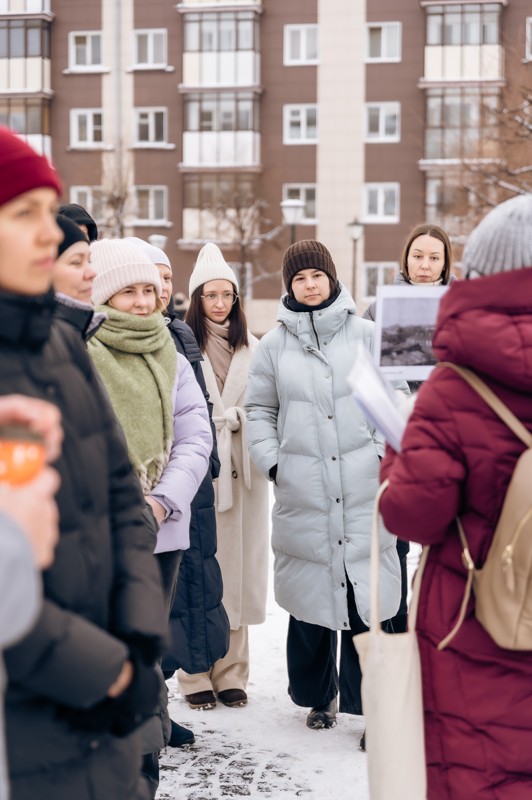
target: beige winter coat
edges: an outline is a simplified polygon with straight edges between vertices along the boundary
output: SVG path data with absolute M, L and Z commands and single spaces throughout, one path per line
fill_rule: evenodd
M 250 461 L 248 453 L 244 402 L 251 357 L 259 341 L 249 333 L 250 346 L 237 351 L 233 357 L 221 396 L 208 355 L 203 354 L 205 360 L 202 366 L 207 387 L 213 406 L 213 418 L 216 428 L 221 469 L 219 477 L 215 482 L 217 536 L 218 544 L 217 557 L 221 567 L 223 582 L 223 603 L 229 617 L 231 628 L 262 623 L 265 618 L 269 545 L 269 522 L 268 481 Z

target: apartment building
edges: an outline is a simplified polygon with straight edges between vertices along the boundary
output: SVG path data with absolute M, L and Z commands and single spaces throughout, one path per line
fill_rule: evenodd
M 283 251 L 293 238 L 319 237 L 330 248 L 342 279 L 351 290 L 361 311 L 374 295 L 376 284 L 393 280 L 403 239 L 412 226 L 425 218 L 445 225 L 459 245 L 471 224 L 475 193 L 464 189 L 464 175 L 502 160 L 496 113 L 510 84 L 532 85 L 532 11 L 529 0 L 477 2 L 418 0 L 289 0 L 96 0 L 0 0 L 0 121 L 14 128 L 54 161 L 65 183 L 65 199 L 85 205 L 98 221 L 105 235 L 133 234 L 163 245 L 174 265 L 174 289 L 185 291 L 197 251 L 207 239 L 217 241 L 238 274 L 253 329 L 260 334 L 272 326 L 281 286 L 280 265 Z M 300 200 L 300 218 L 296 226 L 283 224 L 280 203 L 284 200 Z M 519 157 L 527 160 L 526 141 Z

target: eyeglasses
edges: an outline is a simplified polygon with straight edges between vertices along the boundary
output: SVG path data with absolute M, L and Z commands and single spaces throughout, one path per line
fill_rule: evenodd
M 212 304 L 216 303 L 220 298 L 224 305 L 234 304 L 238 298 L 237 294 L 228 291 L 218 294 L 211 292 L 201 295 L 201 298 L 205 300 L 207 303 Z

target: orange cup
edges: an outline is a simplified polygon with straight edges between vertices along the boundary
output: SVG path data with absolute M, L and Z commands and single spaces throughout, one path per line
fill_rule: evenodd
M 45 449 L 41 436 L 21 425 L 0 426 L 0 482 L 6 482 L 13 486 L 19 486 L 36 478 L 45 464 Z

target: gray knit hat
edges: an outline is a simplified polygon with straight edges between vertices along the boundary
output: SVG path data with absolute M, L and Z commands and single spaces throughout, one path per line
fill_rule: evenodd
M 189 282 L 189 297 L 191 297 L 194 291 L 200 286 L 209 281 L 216 280 L 228 280 L 233 284 L 237 293 L 239 288 L 236 274 L 226 262 L 220 249 L 215 243 L 207 243 L 200 250 L 192 273 Z
M 159 272 L 157 268 L 137 245 L 118 239 L 114 240 L 102 239 L 92 243 L 90 247 L 91 263 L 97 274 L 93 284 L 92 297 L 94 305 L 100 305 L 105 303 L 115 294 L 128 286 L 138 283 L 154 285 L 158 298 L 161 293 L 161 282 Z
M 327 274 L 333 286 L 336 285 L 337 279 L 336 269 L 331 255 L 327 248 L 321 243 L 315 240 L 302 240 L 296 242 L 286 250 L 283 258 L 282 269 L 283 281 L 287 291 L 290 292 L 291 284 L 294 277 L 299 271 L 306 269 L 314 269 L 322 271 Z
M 171 263 L 166 253 L 161 249 L 153 245 L 148 242 L 137 237 L 126 237 L 122 240 L 130 243 L 140 248 L 153 264 L 161 264 L 167 266 L 172 271 Z
M 532 193 L 511 198 L 497 206 L 487 214 L 471 233 L 464 248 L 462 259 L 462 267 L 465 277 L 484 276 L 520 269 L 532 266 Z

